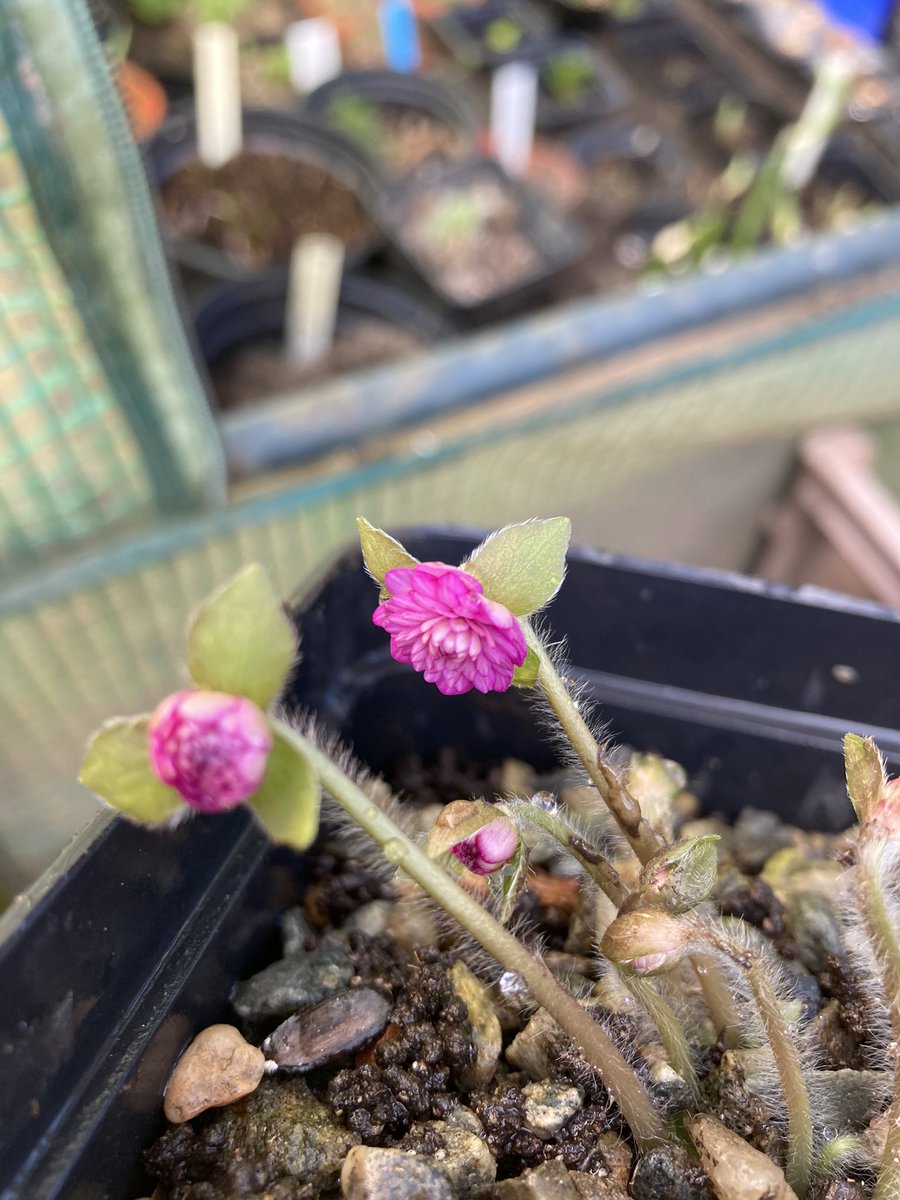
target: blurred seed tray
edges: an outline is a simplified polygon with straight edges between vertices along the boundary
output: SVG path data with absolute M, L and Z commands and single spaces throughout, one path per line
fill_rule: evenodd
M 222 169 L 234 172 L 246 164 L 245 205 L 255 211 L 261 202 L 263 182 L 254 176 L 252 159 L 283 159 L 286 172 L 293 166 L 314 170 L 319 188 L 307 200 L 322 204 L 321 181 L 330 177 L 334 182 L 334 196 L 326 196 L 321 211 L 324 227 L 345 241 L 347 262 L 353 267 L 369 259 L 379 246 L 380 237 L 363 199 L 377 187 L 372 160 L 350 140 L 319 123 L 288 112 L 271 109 L 246 109 L 243 114 L 243 145 L 241 154 Z M 293 239 L 286 229 L 278 244 L 256 258 L 229 250 L 227 233 L 219 229 L 215 240 L 173 229 L 162 212 L 161 223 L 170 254 L 176 262 L 210 280 L 239 280 L 253 277 L 288 261 Z M 192 105 L 173 112 L 154 137 L 144 146 L 144 162 L 150 182 L 160 197 L 162 208 L 166 187 L 190 171 L 197 172 L 198 197 L 218 186 L 215 172 L 199 170 L 196 119 Z M 291 177 L 265 181 L 271 205 L 282 204 L 286 222 L 301 202 Z M 221 219 L 212 215 L 208 224 L 221 224 Z M 335 210 L 338 195 L 343 200 L 339 211 Z
M 284 338 L 289 276 L 286 270 L 259 279 L 223 284 L 209 291 L 197 305 L 193 320 L 198 352 L 212 379 L 215 399 L 220 409 L 257 408 L 275 396 L 300 387 L 320 383 L 351 370 L 359 370 L 422 353 L 454 333 L 451 322 L 400 284 L 359 272 L 345 272 L 341 285 L 333 348 L 322 360 L 300 365 L 290 362 L 284 350 Z
M 663 101 L 675 103 L 688 116 L 714 112 L 726 96 L 745 94 L 747 80 L 738 80 L 718 65 L 706 46 L 701 46 L 686 24 L 676 20 L 663 20 L 625 29 L 617 34 L 615 44 L 618 54 L 632 73 Z
M 432 20 L 430 28 L 452 57 L 461 65 L 469 69 L 492 68 L 506 62 L 530 57 L 555 35 L 554 23 L 547 11 L 526 0 L 485 0 L 481 5 L 453 7 L 443 15 Z
M 620 113 L 631 101 L 631 89 L 618 67 L 607 54 L 584 40 L 568 37 L 549 41 L 528 58 L 538 69 L 538 96 L 536 120 L 537 128 L 544 132 L 553 132 Z
M 494 160 L 482 159 L 451 165 L 429 180 L 415 180 L 383 194 L 379 216 L 391 247 L 402 263 L 425 283 L 442 306 L 469 327 L 514 314 L 541 295 L 564 269 L 577 261 L 587 245 L 583 234 L 573 223 L 541 200 L 531 189 L 510 178 Z
M 427 170 L 436 162 L 451 161 L 469 156 L 475 152 L 480 128 L 479 118 L 464 89 L 441 80 L 416 74 L 373 69 L 345 72 L 322 85 L 307 96 L 303 106 L 304 115 L 321 123 L 354 143 L 373 162 L 373 169 L 390 178 Z M 403 146 L 401 137 L 393 139 L 401 144 L 393 147 L 390 131 L 381 128 L 382 120 L 398 114 L 423 118 L 422 124 L 434 126 L 432 139 L 427 138 L 428 130 L 416 129 L 415 146 Z

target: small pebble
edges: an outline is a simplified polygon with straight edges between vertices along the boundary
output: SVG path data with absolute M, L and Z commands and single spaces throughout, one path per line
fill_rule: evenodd
M 782 1170 L 771 1158 L 757 1150 L 713 1117 L 704 1114 L 685 1120 L 685 1126 L 695 1144 L 702 1165 L 719 1200 L 797 1200 L 796 1194 L 786 1181 Z
M 339 992 L 291 1016 L 267 1037 L 263 1044 L 264 1054 L 281 1068 L 297 1072 L 305 1071 L 359 1048 L 377 1037 L 387 1024 L 391 1009 L 390 1003 L 378 992 L 370 988 L 360 987 Z
M 493 1200 L 580 1200 L 579 1193 L 564 1164 L 557 1159 L 552 1159 L 537 1167 L 526 1171 L 516 1178 L 505 1180 L 496 1186 L 493 1193 Z
M 630 1194 L 634 1200 L 710 1200 L 714 1200 L 714 1193 L 704 1171 L 689 1157 L 685 1151 L 674 1145 L 662 1145 L 653 1148 L 649 1153 L 639 1158 L 631 1181 Z
M 249 1021 L 286 1017 L 334 992 L 346 987 L 354 974 L 354 966 L 346 951 L 332 939 L 324 939 L 317 949 L 306 954 L 273 963 L 237 987 L 231 1004 L 242 1019 Z
M 293 907 L 285 912 L 281 919 L 282 955 L 285 959 L 303 955 L 309 952 L 309 947 L 315 944 L 316 935 L 304 909 L 300 907 Z
M 234 1026 L 220 1024 L 206 1028 L 197 1035 L 178 1060 L 167 1085 L 163 1111 L 170 1122 L 178 1124 L 188 1121 L 207 1109 L 228 1105 L 250 1094 L 258 1087 L 264 1072 L 265 1057 L 261 1051 L 247 1042 Z
M 454 1200 L 454 1192 L 444 1171 L 430 1161 L 405 1151 L 364 1146 L 354 1146 L 348 1153 L 341 1172 L 341 1193 L 345 1200 L 439 1200 Z
M 547 1078 L 550 1073 L 557 1046 L 562 1035 L 558 1023 L 543 1009 L 539 1009 L 525 1027 L 516 1036 L 506 1049 L 505 1056 L 510 1065 L 527 1073 L 531 1079 L 540 1081 Z
M 358 930 L 370 937 L 376 936 L 385 932 L 390 914 L 393 906 L 390 901 L 382 900 L 373 900 L 360 908 L 347 919 L 342 926 L 343 931 Z
M 387 930 L 401 947 L 411 952 L 418 947 L 438 945 L 439 937 L 435 916 L 424 902 L 393 904 L 387 919 Z
M 624 1187 L 596 1175 L 577 1171 L 570 1171 L 570 1179 L 574 1185 L 580 1200 L 629 1200 L 628 1194 Z
M 475 1062 L 458 1070 L 459 1084 L 468 1092 L 485 1087 L 494 1076 L 502 1045 L 502 1032 L 499 1020 L 488 991 L 461 960 L 450 968 L 449 977 L 454 994 L 465 1003 L 468 1011 L 471 1034 L 476 1050 Z
M 573 1085 L 546 1080 L 538 1082 L 531 1082 L 523 1088 L 525 1121 L 529 1130 L 544 1140 L 552 1138 L 581 1107 L 583 1100 L 583 1093 L 581 1089 Z
M 461 1124 L 448 1121 L 427 1121 L 417 1125 L 404 1140 L 421 1141 L 435 1134 L 444 1147 L 429 1155 L 426 1161 L 433 1163 L 441 1168 L 449 1182 L 454 1195 L 471 1200 L 477 1200 L 490 1194 L 496 1177 L 497 1166 L 493 1156 L 482 1139 Z

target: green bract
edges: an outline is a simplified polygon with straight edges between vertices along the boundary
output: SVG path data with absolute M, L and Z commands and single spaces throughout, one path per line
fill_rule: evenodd
M 187 665 L 192 679 L 198 688 L 246 696 L 264 710 L 278 697 L 293 663 L 296 647 L 294 631 L 263 568 L 256 563 L 244 569 L 200 607 L 191 623 L 188 634 Z
M 518 617 L 526 616 L 541 608 L 551 600 L 563 582 L 565 571 L 565 558 L 571 534 L 571 525 L 569 519 L 560 517 L 511 525 L 489 536 L 461 567 L 480 580 L 488 598 L 501 604 Z
M 384 587 L 385 574 L 394 568 L 415 566 L 418 560 L 408 553 L 400 543 L 382 530 L 370 524 L 365 518 L 359 517 L 357 523 L 361 547 L 366 568 L 370 574 L 380 586 Z
M 872 812 L 885 786 L 885 774 L 880 754 L 873 740 L 850 733 L 844 737 L 845 770 L 848 794 L 859 822 L 864 824 Z
M 155 824 L 166 820 L 183 806 L 182 798 L 176 791 L 163 783 L 151 769 L 148 750 L 148 715 L 131 718 L 116 718 L 106 722 L 94 736 L 88 748 L 79 773 L 79 781 L 109 804 L 131 819 L 142 823 Z
M 189 672 L 198 689 L 247 697 L 264 711 L 278 698 L 293 664 L 296 646 L 294 630 L 263 568 L 255 563 L 243 569 L 201 606 L 189 627 L 187 653 Z M 185 806 L 180 792 L 160 781 L 151 764 L 149 744 L 150 714 L 110 721 L 92 737 L 78 777 L 89 789 L 133 821 L 150 825 L 163 822 Z M 319 815 L 319 783 L 311 764 L 279 720 L 268 717 L 274 739 L 262 783 L 246 802 L 274 840 L 301 849 L 308 847 L 316 837 Z
M 697 906 L 710 896 L 716 884 L 718 863 L 716 844 L 720 835 L 710 834 L 681 841 L 665 848 L 652 858 L 642 870 L 638 890 L 641 904 L 664 907 L 672 913 L 685 912 Z

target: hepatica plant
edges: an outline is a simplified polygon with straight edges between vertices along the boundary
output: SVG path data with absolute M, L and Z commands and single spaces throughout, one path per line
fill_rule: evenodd
M 152 713 L 110 721 L 94 736 L 82 765 L 81 781 L 131 820 L 158 826 L 193 811 L 209 815 L 246 805 L 276 841 L 305 849 L 317 835 L 321 794 L 334 802 L 333 814 L 364 830 L 386 860 L 413 881 L 499 964 L 502 973 L 553 1017 L 583 1068 L 599 1076 L 642 1151 L 689 1131 L 705 1165 L 716 1156 L 702 1141 L 722 1128 L 711 1118 L 683 1120 L 703 1107 L 700 1063 L 710 1064 L 703 1029 L 722 1046 L 749 1045 L 767 1060 L 772 1081 L 768 1098 L 784 1127 L 774 1197 L 803 1197 L 862 1144 L 852 1131 L 835 1127 L 827 1072 L 816 1071 L 790 985 L 771 946 L 743 921 L 719 918 L 710 902 L 717 885 L 716 837 L 672 838 L 672 805 L 685 782 L 677 767 L 652 756 L 637 756 L 624 768 L 592 726 L 590 708 L 536 624 L 564 580 L 570 522 L 557 518 L 511 526 L 491 536 L 461 564 L 418 562 L 397 540 L 360 518 L 359 531 L 365 564 L 376 585 L 372 620 L 389 637 L 390 653 L 455 703 L 463 693 L 526 689 L 541 706 L 569 758 L 580 762 L 593 809 L 589 821 L 548 795 L 508 796 L 494 803 L 464 797 L 444 807 L 424 842 L 412 840 L 379 800 L 385 793 L 322 737 L 311 718 L 298 725 L 277 706 L 297 652 L 295 632 L 262 568 L 248 566 L 201 608 L 187 632 L 187 666 L 192 686 L 162 699 Z M 900 961 L 898 886 L 900 785 L 889 781 L 871 741 L 849 734 L 845 744 L 849 793 L 861 822 L 846 918 L 848 937 L 859 947 L 891 1033 L 884 1065 L 897 1070 L 875 1200 L 900 1197 Z M 658 1095 L 634 1065 L 634 1048 L 573 993 L 507 928 L 528 880 L 530 855 L 548 843 L 570 858 L 588 893 L 596 893 L 596 941 L 611 976 L 652 1029 L 678 1082 L 675 1098 Z

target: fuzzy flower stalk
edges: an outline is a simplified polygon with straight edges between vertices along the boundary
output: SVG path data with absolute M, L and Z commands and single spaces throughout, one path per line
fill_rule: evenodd
M 854 899 L 888 1007 L 893 1041 L 894 1065 L 893 1099 L 888 1110 L 886 1145 L 872 1200 L 895 1200 L 900 1194 L 900 905 L 897 894 L 897 868 L 900 863 L 900 780 L 888 780 L 881 757 L 872 739 L 849 734 L 844 739 L 845 764 L 848 794 L 859 820 L 859 835 L 854 873 Z
M 666 844 L 601 748 L 532 623 L 532 617 L 551 601 L 564 580 L 571 525 L 565 517 L 514 524 L 489 536 L 460 567 L 436 562 L 420 563 L 395 539 L 360 517 L 358 524 L 361 546 L 368 571 L 381 588 L 381 599 L 372 621 L 390 634 L 390 649 L 395 661 L 409 664 L 448 696 L 471 691 L 505 691 L 511 686 L 533 689 L 546 703 L 589 778 L 641 863 L 646 865 Z M 732 1031 L 739 1024 L 726 982 L 716 963 L 707 961 L 697 973 L 708 1007 L 718 1031 Z M 616 870 L 601 857 L 590 863 L 576 853 L 576 857 L 618 908 L 629 892 Z
M 295 660 L 296 636 L 262 568 L 249 567 L 202 607 L 188 633 L 188 670 L 195 686 L 166 697 L 152 714 L 110 721 L 91 740 L 80 773 L 81 782 L 132 820 L 151 825 L 164 824 L 187 808 L 209 815 L 245 804 L 275 840 L 300 848 L 310 845 L 317 833 L 320 794 L 323 789 L 378 846 L 385 858 L 413 880 L 506 970 L 519 976 L 533 998 L 581 1048 L 586 1062 L 597 1071 L 642 1149 L 664 1140 L 664 1122 L 640 1079 L 618 1047 L 553 974 L 449 874 L 444 864 L 411 840 L 349 775 L 307 735 L 272 712 Z M 526 654 L 508 619 L 470 585 L 452 594 L 469 596 L 464 628 L 454 628 L 446 613 L 434 612 L 433 637 L 420 662 L 451 688 L 466 690 L 504 680 L 518 669 L 513 660 Z M 427 848 L 458 868 L 494 878 L 519 853 L 517 829 L 500 811 L 475 803 L 444 828 L 441 846 Z M 425 589 L 438 605 L 446 592 L 432 580 Z
M 611 923 L 601 943 L 601 952 L 609 959 L 643 977 L 670 970 L 689 955 L 700 951 L 721 957 L 742 973 L 756 1007 L 781 1083 L 788 1119 L 788 1148 L 785 1176 L 801 1200 L 809 1190 L 813 1165 L 813 1123 L 812 1108 L 794 1028 L 785 1015 L 771 952 L 751 937 L 742 936 L 728 921 L 698 916 L 694 911 L 677 916 L 660 908 L 650 907 L 623 913 Z

